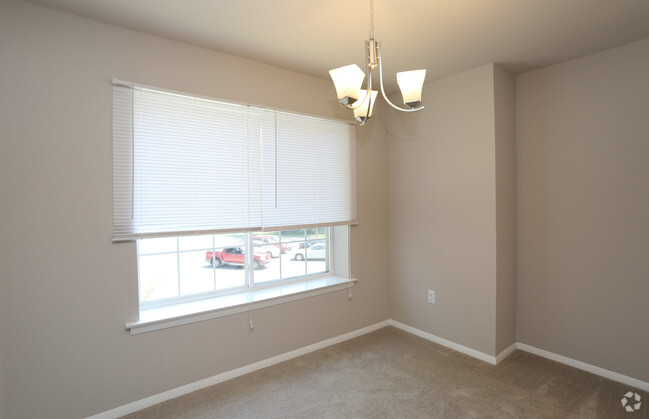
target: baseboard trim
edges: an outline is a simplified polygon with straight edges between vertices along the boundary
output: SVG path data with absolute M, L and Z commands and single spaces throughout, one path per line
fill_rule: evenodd
M 388 321 L 390 325 L 425 339 L 449 348 L 464 354 L 494 365 L 497 363 L 497 358 L 468 347 L 456 343 L 432 334 L 391 319 Z
M 647 382 L 637 379 L 596 366 L 541 349 L 523 343 L 517 342 L 516 345 L 517 349 L 537 355 L 572 367 L 592 373 L 617 382 L 649 392 L 649 382 Z
M 392 326 L 464 354 L 496 366 L 517 349 L 527 352 L 582 370 L 586 371 L 641 390 L 649 392 L 649 382 L 637 379 L 541 349 L 519 342 L 514 343 L 500 353 L 495 357 L 456 343 L 397 321 L 390 319 L 366 327 L 257 362 L 154 395 L 89 417 L 86 419 L 111 419 L 127 415 L 165 401 L 256 371 L 345 341 L 377 330 L 387 326 Z
M 101 413 L 89 417 L 86 419 L 111 419 L 127 415 L 165 401 L 247 374 L 336 344 L 380 329 L 389 325 L 389 321 L 387 320 L 307 346 L 260 361 L 229 371 L 172 389 Z
M 473 349 L 456 343 L 397 321 L 390 319 L 388 324 L 410 333 L 459 352 L 483 361 L 493 365 L 497 365 L 518 349 L 527 352 L 582 370 L 586 371 L 623 384 L 645 391 L 649 392 L 649 383 L 641 380 L 583 362 L 528 345 L 520 342 L 514 343 L 494 357 Z
M 496 359 L 496 365 L 503 361 L 505 359 L 510 355 L 517 349 L 518 349 L 518 342 L 514 342 L 507 348 L 502 351 L 495 357 Z

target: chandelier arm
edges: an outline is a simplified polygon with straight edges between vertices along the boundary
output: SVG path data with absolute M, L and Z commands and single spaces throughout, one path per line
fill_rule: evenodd
M 366 98 L 369 98 L 366 115 L 364 121 L 362 121 L 361 126 L 362 126 L 366 123 L 369 118 L 370 111 L 372 108 L 372 97 L 371 99 L 372 93 L 371 95 L 372 89 L 372 69 L 368 59 L 368 66 L 367 64 L 368 74 L 368 78 L 367 91 Z
M 382 59 L 382 51 L 381 44 L 382 43 L 378 42 L 378 57 L 379 70 L 380 90 L 384 98 L 389 105 L 395 109 L 399 111 L 406 112 L 416 112 L 424 109 L 424 105 L 417 108 L 409 109 L 402 108 L 395 105 L 389 100 L 385 92 L 383 85 Z
M 359 109 L 364 104 L 367 99 L 367 95 L 360 103 L 358 106 L 348 105 L 345 104 L 339 101 L 340 106 L 341 106 L 347 109 L 354 110 Z
M 369 59 L 368 62 L 367 67 L 368 75 L 367 92 L 365 97 L 363 101 L 364 104 L 365 100 L 369 100 L 367 111 L 365 117 L 361 119 L 359 126 L 364 126 L 367 122 L 369 118 L 369 114 L 372 104 L 371 98 L 372 80 L 372 70 L 370 66 Z

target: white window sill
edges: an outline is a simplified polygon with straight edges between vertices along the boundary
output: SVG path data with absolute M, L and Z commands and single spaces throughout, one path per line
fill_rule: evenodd
M 141 310 L 139 314 L 140 320 L 124 324 L 126 328 L 133 335 L 216 318 L 271 306 L 353 287 L 357 280 L 333 276 L 329 276 L 296 283 L 285 284 L 274 287 L 250 291 L 224 296 L 215 297 L 203 300 L 184 303 L 171 306 Z

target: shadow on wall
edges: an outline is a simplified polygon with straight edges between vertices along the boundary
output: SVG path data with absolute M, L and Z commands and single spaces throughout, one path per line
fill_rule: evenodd
M 393 140 L 410 141 L 419 139 L 421 136 L 421 123 L 427 116 L 428 108 L 417 112 L 401 112 L 394 109 L 387 104 L 383 102 L 381 108 L 383 117 L 381 121 L 383 128 Z M 394 102 L 400 99 L 400 95 L 398 98 L 393 97 L 389 98 Z

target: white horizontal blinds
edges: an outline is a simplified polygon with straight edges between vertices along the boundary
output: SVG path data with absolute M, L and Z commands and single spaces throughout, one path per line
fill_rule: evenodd
M 132 205 L 131 214 L 116 207 L 114 239 L 123 239 L 204 232 L 241 231 L 261 228 L 261 197 L 259 191 L 261 182 L 260 121 L 260 111 L 241 106 L 138 88 L 132 90 Z M 122 88 L 115 87 L 115 102 L 118 107 Z M 125 181 L 118 181 L 129 176 L 119 175 L 116 181 L 129 189 Z M 129 193 L 118 191 L 116 196 L 123 197 Z
M 113 180 L 113 214 L 114 238 L 130 234 L 133 229 L 132 217 L 133 211 L 133 177 L 132 173 L 133 165 L 133 89 L 114 86 L 113 91 Z
M 233 232 L 356 223 L 355 156 L 354 127 L 346 123 L 199 98 L 115 82 L 113 100 L 113 148 L 114 240 L 204 233 Z
M 292 114 L 276 112 L 276 135 L 273 146 L 268 145 L 268 140 L 264 136 L 264 199 L 263 224 L 265 229 L 290 228 L 309 226 L 321 226 L 356 223 L 355 156 L 355 146 L 354 127 L 340 122 Z

